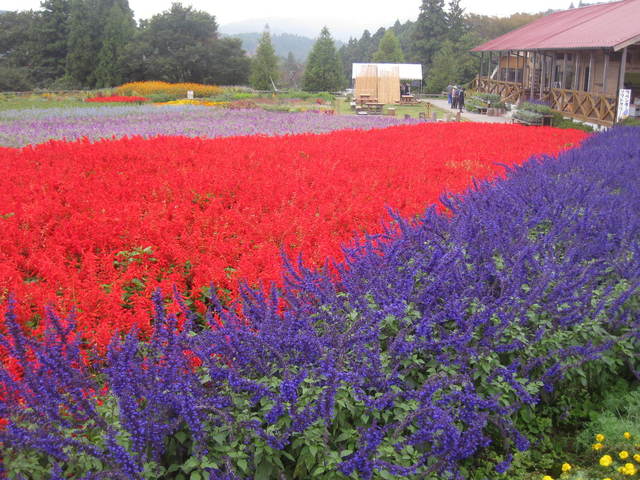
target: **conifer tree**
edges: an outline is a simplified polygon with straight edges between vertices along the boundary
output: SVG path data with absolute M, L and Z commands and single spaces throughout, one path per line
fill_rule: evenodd
M 44 0 L 41 4 L 41 9 L 35 28 L 34 36 L 38 46 L 36 57 L 37 68 L 34 74 L 41 82 L 49 82 L 64 76 L 68 49 L 69 21 L 71 6 L 71 0 Z
M 93 75 L 95 68 L 95 59 L 97 51 L 96 44 L 96 26 L 94 20 L 94 13 L 85 0 L 72 0 L 70 11 L 68 45 L 68 49 L 66 61 L 66 70 L 67 74 L 73 82 L 79 86 L 93 86 Z
M 451 0 L 449 3 L 449 9 L 446 13 L 446 16 L 448 28 L 448 38 L 455 43 L 468 31 L 464 17 L 464 8 L 461 7 L 460 0 Z
M 434 55 L 438 51 L 448 32 L 448 28 L 446 14 L 444 10 L 444 0 L 423 0 L 420 9 L 420 13 L 414 27 L 413 34 L 413 47 L 412 56 L 418 61 L 428 68 L 432 63 Z
M 322 30 L 309 55 L 303 78 L 304 90 L 309 91 L 334 91 L 340 89 L 343 83 L 342 65 L 336 51 L 335 44 L 326 25 Z
M 401 48 L 400 43 L 393 30 L 388 29 L 380 41 L 378 49 L 373 56 L 373 61 L 379 63 L 404 63 L 404 55 Z
M 95 83 L 98 88 L 115 86 L 123 83 L 123 78 L 120 63 L 120 58 L 127 43 L 133 38 L 135 31 L 135 22 L 133 18 L 133 13 L 129 7 L 127 0 L 123 0 L 113 3 L 104 20 L 104 28 L 101 41 L 101 47 L 98 53 L 95 75 Z
M 279 73 L 278 68 L 278 59 L 272 44 L 269 30 L 267 25 L 257 46 L 256 53 L 251 63 L 250 85 L 255 89 L 260 90 L 273 90 L 278 80 Z

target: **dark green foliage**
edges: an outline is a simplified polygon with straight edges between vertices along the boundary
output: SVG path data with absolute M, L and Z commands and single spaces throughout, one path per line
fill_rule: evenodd
M 448 31 L 447 16 L 444 9 L 444 0 L 423 0 L 420 8 L 420 12 L 413 31 L 412 58 L 425 66 L 430 67 L 437 52 L 440 48 L 442 43 L 447 37 Z
M 289 52 L 286 59 L 281 66 L 280 77 L 284 85 L 289 88 L 299 88 L 304 70 L 303 67 L 296 59 L 293 52 Z
M 33 85 L 34 59 L 36 52 L 36 44 L 34 38 L 34 30 L 37 19 L 37 15 L 33 12 L 8 12 L 0 15 L 0 90 L 13 91 L 28 90 Z
M 124 51 L 124 62 L 128 67 L 125 73 L 126 80 L 159 80 L 171 82 L 223 83 L 229 84 L 246 82 L 248 76 L 249 64 L 239 40 L 230 38 L 219 39 L 215 17 L 203 11 L 195 10 L 191 7 L 184 7 L 179 3 L 174 3 L 169 10 L 154 16 L 149 21 L 141 23 L 140 30 L 135 39 Z
M 448 36 L 451 41 L 455 42 L 459 40 L 463 35 L 469 31 L 469 27 L 465 22 L 464 10 L 460 5 L 460 0 L 451 0 L 449 3 L 449 8 L 446 14 L 448 29 Z
M 94 83 L 93 73 L 95 69 L 95 61 L 97 46 L 97 41 L 95 37 L 95 27 L 94 16 L 90 7 L 86 1 L 82 0 L 72 0 L 69 23 L 68 52 L 66 60 L 66 71 L 69 77 L 73 79 L 78 84 L 90 86 Z
M 101 48 L 98 54 L 97 64 L 95 73 L 96 81 L 96 87 L 100 88 L 107 87 L 116 86 L 123 83 L 124 79 L 120 62 L 124 48 L 129 41 L 133 38 L 136 26 L 133 17 L 133 12 L 128 8 L 128 4 L 121 5 L 115 1 L 108 12 L 105 22 Z
M 342 66 L 337 54 L 334 42 L 327 27 L 324 27 L 309 56 L 303 79 L 303 86 L 305 91 L 334 91 L 340 89 L 343 83 L 343 79 Z
M 379 44 L 378 49 L 373 55 L 372 60 L 378 63 L 404 63 L 404 55 L 400 45 L 400 43 L 393 31 L 390 29 L 385 32 Z
M 32 89 L 33 85 L 30 80 L 28 69 L 24 67 L 17 67 L 5 66 L 0 64 L 0 91 L 28 91 Z
M 41 10 L 34 29 L 34 35 L 37 46 L 37 54 L 38 68 L 34 75 L 40 83 L 46 84 L 50 80 L 63 77 L 66 72 L 66 62 L 68 51 L 69 21 L 71 9 L 71 0 L 46 0 L 41 3 Z
M 276 82 L 278 82 L 278 60 L 276 56 L 274 48 L 271 41 L 271 36 L 267 27 L 263 33 L 258 45 L 255 55 L 251 62 L 251 72 L 249 80 L 250 84 L 254 89 L 261 90 L 274 90 Z
M 445 40 L 440 48 L 435 55 L 431 67 L 427 70 L 426 81 L 426 91 L 433 93 L 438 93 L 444 90 L 450 84 L 464 85 L 474 78 L 478 71 L 479 67 L 479 61 L 478 57 L 470 52 L 471 48 L 478 44 L 479 39 L 474 33 L 466 33 L 456 42 L 449 40 Z

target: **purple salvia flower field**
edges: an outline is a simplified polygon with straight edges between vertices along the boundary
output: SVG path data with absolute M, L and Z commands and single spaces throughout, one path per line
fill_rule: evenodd
M 221 137 L 255 135 L 271 136 L 308 133 L 322 133 L 344 129 L 366 129 L 382 128 L 403 123 L 414 123 L 418 120 L 401 120 L 394 117 L 379 116 L 331 115 L 314 112 L 287 113 L 281 112 L 270 112 L 260 109 L 248 109 L 236 110 L 188 105 L 164 106 L 145 105 L 141 106 L 120 106 L 35 110 L 17 110 L 0 112 L 0 146 L 17 147 L 41 143 L 54 139 L 74 140 L 86 137 L 91 140 L 106 138 L 132 136 L 151 137 L 161 135 L 178 135 L 192 137 Z

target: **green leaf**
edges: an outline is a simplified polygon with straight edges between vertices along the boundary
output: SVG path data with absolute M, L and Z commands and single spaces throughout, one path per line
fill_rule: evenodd
M 260 463 L 260 464 L 257 468 L 255 473 L 254 480 L 268 480 L 272 478 L 273 466 L 271 463 L 265 461 Z
M 194 470 L 198 467 L 200 466 L 200 462 L 198 458 L 196 457 L 191 457 L 182 465 L 181 470 L 185 473 L 189 473 Z
M 190 480 L 202 480 L 202 476 L 200 472 L 196 471 L 193 471 L 190 476 L 189 479 Z

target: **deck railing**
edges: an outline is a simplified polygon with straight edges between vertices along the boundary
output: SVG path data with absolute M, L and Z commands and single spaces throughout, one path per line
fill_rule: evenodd
M 574 118 L 581 121 L 593 123 L 605 126 L 611 126 L 615 122 L 616 112 L 616 97 L 611 95 L 567 89 L 551 88 L 543 92 L 541 99 L 549 103 L 552 109 L 565 116 Z M 531 94 L 528 89 L 524 89 L 521 83 L 509 82 L 495 80 L 485 77 L 476 77 L 472 84 L 473 88 L 486 93 L 499 94 L 504 102 L 511 103 L 517 103 L 527 100 Z M 540 92 L 534 92 L 533 98 L 540 99 Z

